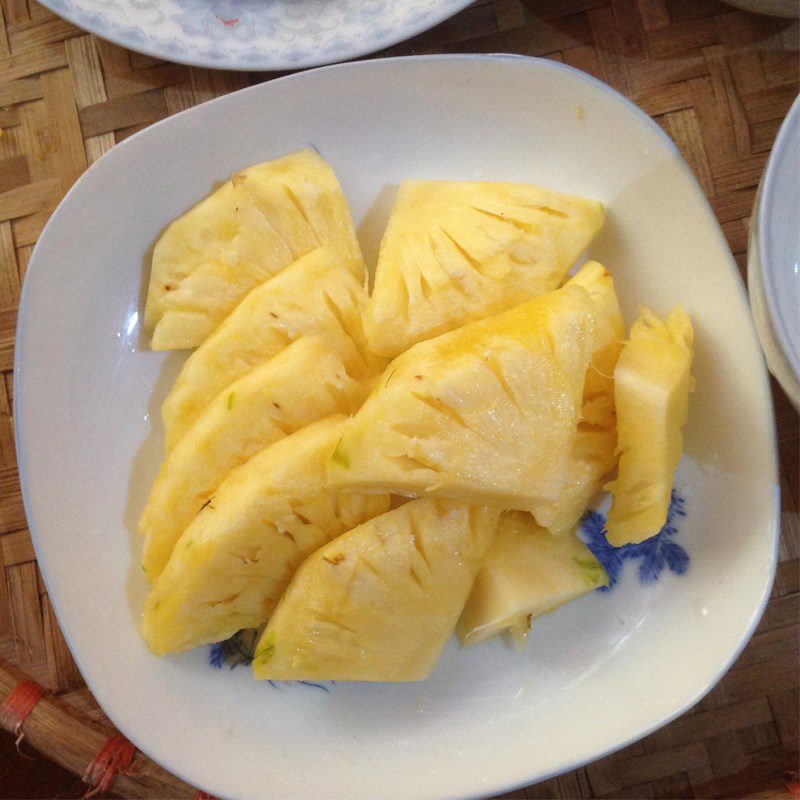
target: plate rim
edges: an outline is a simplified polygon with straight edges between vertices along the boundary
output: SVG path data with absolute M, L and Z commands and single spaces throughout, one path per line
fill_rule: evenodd
M 800 341 L 793 343 L 789 334 L 791 327 L 787 322 L 779 299 L 776 285 L 772 278 L 777 268 L 772 258 L 774 248 L 770 233 L 767 209 L 772 207 L 783 157 L 792 143 L 792 137 L 800 134 L 800 94 L 798 94 L 781 124 L 772 147 L 762 178 L 763 185 L 758 196 L 758 211 L 756 227 L 758 235 L 758 254 L 761 264 L 762 281 L 769 318 L 778 344 L 784 358 L 794 374 L 796 380 L 800 380 Z
M 263 72 L 287 70 L 302 70 L 334 65 L 375 53 L 413 38 L 440 24 L 464 10 L 472 4 L 473 0 L 439 0 L 441 8 L 427 17 L 424 21 L 400 30 L 395 30 L 389 35 L 355 48 L 339 48 L 328 56 L 308 57 L 291 62 L 281 59 L 265 57 L 260 60 L 250 60 L 246 62 L 240 59 L 224 57 L 220 58 L 209 57 L 197 58 L 169 53 L 167 47 L 161 48 L 147 44 L 143 45 L 133 42 L 120 31 L 119 26 L 107 27 L 85 19 L 79 12 L 56 10 L 54 0 L 39 0 L 51 12 L 89 33 L 124 48 L 153 58 L 187 66 L 242 72 Z
M 540 57 L 503 53 L 475 54 L 456 53 L 390 57 L 325 65 L 306 71 L 283 76 L 220 96 L 160 120 L 114 146 L 84 172 L 66 194 L 48 220 L 35 245 L 20 295 L 15 342 L 14 369 L 14 429 L 21 491 L 32 542 L 39 562 L 41 554 L 34 513 L 30 502 L 28 478 L 24 455 L 25 401 L 25 390 L 18 391 L 26 331 L 29 326 L 27 297 L 30 285 L 31 265 L 35 266 L 40 244 L 61 208 L 99 162 L 138 137 L 150 135 L 151 130 L 180 115 L 192 113 L 202 106 L 221 102 L 232 96 L 260 90 L 267 83 L 302 80 L 306 74 L 332 70 L 358 69 L 409 61 L 501 61 L 512 60 L 526 62 L 533 67 L 569 73 L 622 102 L 643 121 L 676 156 L 677 166 L 692 183 L 714 223 L 715 235 L 726 253 L 727 269 L 737 288 L 756 344 L 760 341 L 751 313 L 746 289 L 726 239 L 708 198 L 681 152 L 669 136 L 645 111 L 614 88 L 595 77 L 572 66 Z M 771 401 L 767 407 L 767 449 L 772 470 L 767 480 L 774 488 L 771 514 L 764 532 L 771 536 L 770 566 L 765 576 L 760 600 L 752 610 L 745 631 L 725 663 L 681 705 L 669 714 L 585 759 L 573 759 L 545 773 L 527 772 L 527 776 L 513 782 L 494 782 L 468 793 L 454 791 L 440 797 L 455 800 L 491 796 L 548 780 L 608 756 L 650 735 L 685 713 L 710 692 L 728 671 L 750 641 L 767 607 L 776 575 L 780 543 L 780 503 L 781 493 L 775 410 Z M 143 752 L 168 771 L 193 786 L 197 785 L 192 778 L 141 746 L 128 736 L 127 725 L 108 715 L 113 724 Z M 761 350 L 758 385 L 765 397 L 770 399 L 769 374 Z M 49 570 L 40 560 L 40 570 L 47 586 Z M 80 669 L 82 656 L 69 647 Z M 58 617 L 58 602 L 51 598 L 54 611 Z M 68 646 L 71 637 L 63 630 Z

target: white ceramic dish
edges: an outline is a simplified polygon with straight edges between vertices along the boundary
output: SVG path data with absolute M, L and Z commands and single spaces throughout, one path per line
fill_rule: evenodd
M 468 6 L 472 0 L 135 0 L 41 0 L 46 7 L 77 25 L 103 38 L 132 50 L 170 61 L 211 68 L 254 71 L 296 69 L 347 60 L 390 46 L 427 30 Z
M 748 639 L 768 597 L 775 566 L 778 498 L 772 410 L 763 362 L 735 265 L 716 221 L 688 167 L 656 124 L 611 89 L 582 73 L 552 62 L 515 57 L 452 56 L 363 62 L 303 73 L 236 93 L 177 115 L 125 141 L 93 166 L 66 197 L 39 240 L 27 274 L 20 308 L 15 377 L 17 439 L 25 505 L 43 574 L 69 644 L 94 695 L 127 737 L 170 770 L 222 798 L 434 798 L 488 795 L 572 768 L 643 736 L 692 705 L 718 680 Z M 621 563 L 621 579 L 612 592 L 593 594 L 535 623 L 525 653 L 495 642 L 464 651 L 451 642 L 431 679 L 417 684 L 257 685 L 246 668 L 213 670 L 207 649 L 161 660 L 149 654 L 136 631 L 145 589 L 135 525 L 163 450 L 157 411 L 183 357 L 149 352 L 139 333 L 148 251 L 161 229 L 230 172 L 308 145 L 316 146 L 335 168 L 351 203 L 368 260 L 373 259 L 397 183 L 404 177 L 532 181 L 604 200 L 610 219 L 589 252 L 613 270 L 629 323 L 640 300 L 662 313 L 681 301 L 695 320 L 697 388 L 686 433 L 687 451 L 676 478 L 687 515 L 675 514 L 675 533 Z
M 748 281 L 753 312 L 769 366 L 796 407 L 800 410 L 800 179 L 800 96 L 793 104 L 778 133 L 760 185 L 754 208 L 748 252 Z

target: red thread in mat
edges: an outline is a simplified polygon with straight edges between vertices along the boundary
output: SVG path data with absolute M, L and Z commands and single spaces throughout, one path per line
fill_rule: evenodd
M 135 746 L 122 736 L 118 734 L 108 737 L 103 746 L 88 765 L 82 777 L 83 781 L 93 787 L 85 796 L 90 797 L 98 793 L 104 793 L 108 791 L 117 775 L 121 773 L 126 774 L 130 767 L 135 753 Z
M 193 800 L 218 800 L 216 797 L 200 790 L 198 790 L 194 796 Z
M 19 683 L 6 698 L 0 706 L 0 726 L 11 730 L 15 735 L 19 734 L 21 726 L 44 694 L 45 689 L 32 680 L 26 680 Z

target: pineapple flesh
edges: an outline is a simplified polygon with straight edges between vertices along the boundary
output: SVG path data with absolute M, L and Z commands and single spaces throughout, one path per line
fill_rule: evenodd
M 256 678 L 277 680 L 412 681 L 425 679 L 433 669 L 455 625 L 495 531 L 497 511 L 434 499 L 413 500 L 340 536 L 309 557 L 295 575 L 263 633 L 253 663 Z
M 352 413 L 357 409 L 374 382 L 361 376 L 361 360 L 351 340 L 342 333 L 328 332 L 298 339 L 277 355 L 230 385 L 217 395 L 167 457 L 154 484 L 139 526 L 145 537 L 143 565 L 149 580 L 154 581 L 164 568 L 175 543 L 195 516 L 211 499 L 216 489 L 231 470 L 270 444 L 312 422 L 334 413 Z
M 251 290 L 305 254 L 327 244 L 360 281 L 364 279 L 364 266 L 346 199 L 330 166 L 315 151 L 305 150 L 242 170 L 169 226 L 155 244 L 145 314 L 145 328 L 151 335 L 151 348 L 158 350 L 196 347 L 203 342 Z
M 409 181 L 402 182 L 380 249 L 372 298 L 365 311 L 365 328 L 371 350 L 392 358 L 418 342 L 507 309 L 544 292 L 556 289 L 605 221 L 602 203 L 525 184 L 479 182 Z
M 293 263 L 277 275 L 251 291 L 215 331 L 187 360 L 162 408 L 167 452 L 171 451 L 216 395 L 232 383 L 278 353 L 303 335 L 334 330 L 335 336 L 344 333 L 352 338 L 365 358 L 364 372 L 378 372 L 386 363 L 367 352 L 361 324 L 361 310 L 366 294 L 363 284 L 332 249 L 324 247 L 315 250 Z
M 585 378 L 590 358 L 597 311 L 589 292 L 575 280 L 560 289 L 536 298 L 503 313 L 418 344 L 389 364 L 372 394 L 347 427 L 331 461 L 330 478 L 337 485 L 351 489 L 389 491 L 412 496 L 429 493 L 471 503 L 536 512 L 541 507 L 559 500 L 568 480 L 571 451 L 581 412 Z
M 590 262 L 572 279 L 575 284 L 583 286 L 589 293 L 597 311 L 593 333 L 591 361 L 585 379 L 581 416 L 573 443 L 566 484 L 560 496 L 554 503 L 541 505 L 536 512 L 537 522 L 554 534 L 570 533 L 574 531 L 593 496 L 601 490 L 603 480 L 613 469 L 616 462 L 616 419 L 615 415 L 613 373 L 622 348 L 625 330 L 612 277 L 598 262 Z
M 500 519 L 495 539 L 489 549 L 455 630 L 462 642 L 469 645 L 483 641 L 507 629 L 524 638 L 533 618 L 549 613 L 564 604 L 608 583 L 608 577 L 603 567 L 587 547 L 575 536 L 554 537 L 538 525 L 530 514 L 522 512 L 504 512 Z
M 169 561 L 148 598 L 141 631 L 152 652 L 161 655 L 228 638 L 242 628 L 260 627 L 267 620 L 293 573 L 306 556 L 336 536 L 389 508 L 389 496 L 351 494 L 339 495 L 325 481 L 325 465 L 340 436 L 345 417 L 335 415 L 308 426 L 266 448 L 229 475 L 206 506 L 196 516 L 180 538 Z
M 618 443 L 618 477 L 604 487 L 614 495 L 607 523 L 608 541 L 615 546 L 640 542 L 657 534 L 666 522 L 675 473 L 683 451 L 682 429 L 688 416 L 688 397 L 694 386 L 691 370 L 693 351 L 693 330 L 690 319 L 680 307 L 676 307 L 662 322 L 649 308 L 642 308 L 640 317 L 631 328 L 629 340 L 623 348 L 614 372 Z

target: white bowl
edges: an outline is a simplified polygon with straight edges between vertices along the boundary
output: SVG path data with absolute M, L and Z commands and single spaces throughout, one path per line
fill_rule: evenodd
M 434 26 L 468 6 L 472 0 L 134 0 L 40 0 L 52 11 L 96 35 L 129 49 L 169 61 L 211 68 L 253 71 L 296 69 L 347 60 L 387 47 L 414 36 Z
M 769 594 L 776 559 L 778 492 L 772 411 L 766 373 L 735 264 L 707 201 L 675 147 L 654 122 L 613 90 L 581 72 L 553 62 L 516 57 L 441 56 L 354 63 L 298 74 L 212 101 L 157 124 L 114 148 L 78 181 L 42 233 L 28 270 L 20 308 L 15 375 L 17 443 L 25 504 L 41 568 L 65 635 L 92 692 L 121 731 L 166 768 L 221 798 L 438 798 L 493 794 L 573 768 L 645 735 L 691 706 L 720 678 L 749 638 Z M 527 649 L 522 654 L 497 641 L 463 651 L 452 641 L 430 680 L 414 684 L 271 685 L 254 683 L 248 669 L 214 670 L 205 649 L 160 660 L 149 653 L 136 632 L 145 590 L 135 525 L 163 451 L 157 410 L 183 358 L 149 351 L 139 332 L 149 249 L 163 227 L 233 171 L 311 144 L 331 162 L 351 202 L 367 257 L 373 259 L 397 183 L 404 178 L 529 180 L 602 200 L 610 218 L 589 253 L 612 269 L 629 323 L 643 301 L 662 314 L 681 301 L 696 323 L 696 384 L 677 486 L 687 505 L 672 534 L 625 562 L 615 590 L 591 595 L 535 622 Z M 692 558 L 686 574 L 677 548 Z
M 758 191 L 753 211 L 748 250 L 748 282 L 752 309 L 769 367 L 795 406 L 800 410 L 800 176 L 800 96 L 793 104 L 778 133 Z

